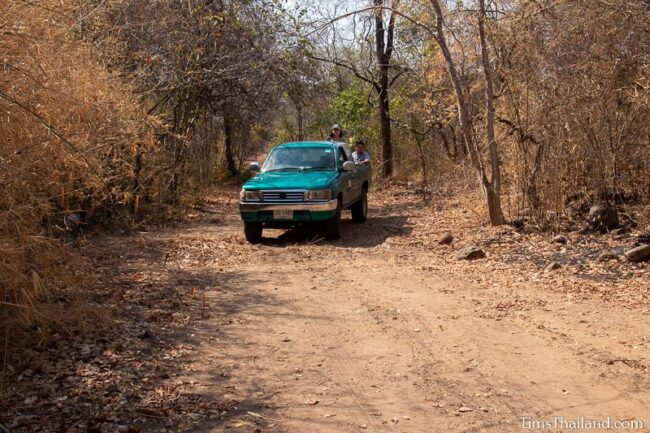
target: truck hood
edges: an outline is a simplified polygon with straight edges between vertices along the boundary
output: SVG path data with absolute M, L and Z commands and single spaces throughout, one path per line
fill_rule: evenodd
M 280 189 L 324 189 L 329 188 L 330 182 L 339 174 L 334 171 L 306 171 L 300 172 L 292 171 L 290 172 L 269 172 L 261 173 L 251 179 L 244 184 L 244 189 L 253 190 Z

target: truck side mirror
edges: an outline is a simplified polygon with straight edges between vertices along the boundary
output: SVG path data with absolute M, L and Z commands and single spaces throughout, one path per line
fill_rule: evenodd
M 252 172 L 258 172 L 261 170 L 260 165 L 258 162 L 251 162 L 249 165 L 249 170 Z
M 355 170 L 355 166 L 354 162 L 350 161 L 346 161 L 343 163 L 342 170 L 345 172 L 352 172 Z

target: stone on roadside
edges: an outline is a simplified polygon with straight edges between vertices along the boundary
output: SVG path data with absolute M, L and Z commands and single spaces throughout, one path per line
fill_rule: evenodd
M 451 233 L 447 232 L 439 239 L 438 243 L 441 245 L 448 245 L 452 243 L 454 239 L 454 237 Z
M 599 231 L 603 233 L 620 227 L 618 213 L 615 208 L 604 204 L 600 204 L 591 207 L 589 213 L 588 221 L 592 229 Z
M 567 239 L 565 236 L 561 235 L 554 236 L 551 240 L 552 243 L 565 244 L 567 243 Z
M 632 249 L 628 251 L 624 254 L 629 262 L 642 262 L 650 260 L 650 244 L 646 244 Z
M 152 339 L 154 336 L 150 329 L 145 329 L 138 337 L 141 339 Z
M 485 252 L 482 249 L 475 245 L 468 245 L 458 250 L 455 254 L 457 259 L 462 260 L 473 260 L 485 258 L 486 256 Z
M 561 264 L 555 261 L 553 261 L 545 268 L 545 272 L 551 272 L 561 268 Z
M 605 252 L 601 253 L 598 259 L 601 262 L 611 261 L 614 260 L 618 260 L 619 256 L 619 255 L 614 252 L 610 251 L 603 251 Z
M 515 229 L 520 230 L 524 228 L 525 224 L 524 220 L 522 219 L 515 219 L 511 221 L 511 224 Z
M 584 227 L 577 232 L 582 235 L 587 235 L 593 233 L 593 230 L 591 226 L 586 226 Z

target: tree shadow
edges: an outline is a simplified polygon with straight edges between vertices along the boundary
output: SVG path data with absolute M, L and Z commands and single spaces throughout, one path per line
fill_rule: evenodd
M 26 366 L 17 371 L 12 380 L 12 390 L 2 395 L 0 422 L 16 433 L 36 431 L 64 431 L 72 433 L 110 431 L 161 431 L 172 426 L 175 431 L 207 431 L 204 426 L 225 426 L 243 413 L 262 413 L 269 405 L 266 399 L 252 392 L 240 397 L 224 397 L 224 390 L 231 386 L 229 373 L 225 367 L 216 375 L 213 366 L 244 362 L 244 356 L 227 356 L 234 352 L 245 353 L 246 342 L 229 331 L 246 315 L 269 317 L 274 314 L 293 314 L 286 301 L 256 288 L 263 282 L 251 275 L 214 266 L 206 266 L 197 260 L 197 250 L 182 250 L 170 256 L 170 251 L 184 247 L 191 241 L 201 246 L 202 240 L 178 239 L 174 242 L 160 238 L 137 244 L 133 237 L 105 238 L 86 252 L 96 271 L 96 281 L 90 297 L 93 303 L 112 312 L 106 319 L 107 325 L 96 332 L 71 335 L 44 346 L 37 367 Z M 251 382 L 250 387 L 268 397 L 274 391 L 262 389 L 265 384 Z M 196 388 L 188 379 L 210 382 L 209 389 Z M 209 351 L 212 364 L 195 362 Z M 220 353 L 210 346 L 216 343 L 232 349 Z M 312 320 L 329 320 L 315 315 Z M 26 396 L 36 396 L 25 402 Z
M 184 382 L 197 383 L 197 389 L 190 394 L 201 403 L 191 411 L 202 415 L 183 430 L 195 432 L 232 431 L 266 431 L 270 428 L 278 428 L 274 415 L 278 408 L 274 404 L 277 396 L 291 392 L 293 384 L 292 379 L 274 384 L 259 379 L 276 374 L 263 358 L 256 362 L 252 354 L 261 352 L 280 353 L 283 349 L 274 346 L 274 342 L 264 342 L 262 347 L 252 351 L 247 336 L 256 331 L 249 328 L 263 326 L 278 318 L 331 322 L 333 318 L 323 314 L 304 314 L 292 306 L 292 301 L 285 298 L 281 299 L 270 292 L 257 289 L 263 280 L 244 273 L 230 272 L 217 274 L 213 282 L 217 287 L 207 291 L 209 310 L 201 321 L 201 325 L 190 333 L 181 329 L 171 341 L 175 344 L 189 344 L 200 347 L 197 356 L 210 362 L 192 363 L 192 368 L 178 377 Z M 162 424 L 155 422 L 150 427 L 158 427 Z M 189 277 L 202 277 L 200 273 Z
M 262 324 L 280 316 L 290 318 L 298 315 L 291 306 L 291 301 L 280 299 L 271 292 L 264 292 L 256 289 L 263 281 L 245 273 L 235 272 L 216 272 L 208 270 L 178 273 L 176 280 L 185 284 L 203 283 L 201 290 L 205 293 L 205 308 L 201 308 L 200 296 L 197 296 L 196 316 L 194 326 L 178 329 L 164 341 L 166 349 L 156 355 L 166 357 L 172 348 L 189 346 L 197 348 L 196 352 L 182 360 L 175 367 L 174 379 L 178 382 L 193 384 L 177 400 L 165 402 L 160 405 L 165 413 L 192 413 L 196 418 L 182 426 L 183 431 L 201 432 L 220 431 L 225 428 L 234 431 L 249 431 L 255 427 L 267 427 L 272 423 L 272 398 L 285 390 L 269 388 L 269 384 L 255 379 L 264 375 L 265 364 L 249 365 L 251 360 L 250 353 L 243 329 L 252 324 L 249 317 L 262 318 Z M 164 425 L 159 420 L 149 420 L 148 427 L 154 431 Z M 331 320 L 327 317 L 313 315 L 310 320 Z M 245 389 L 245 395 L 234 395 L 238 389 Z M 209 359 L 209 362 L 193 362 L 198 358 Z M 157 387 L 165 386 L 168 380 L 158 382 Z M 243 376 L 240 371 L 245 365 L 248 372 Z

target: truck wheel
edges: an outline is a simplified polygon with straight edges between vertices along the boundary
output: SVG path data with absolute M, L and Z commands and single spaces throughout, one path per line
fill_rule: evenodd
M 364 187 L 362 191 L 362 195 L 360 199 L 351 207 L 352 218 L 354 223 L 364 223 L 367 219 L 367 213 L 368 209 L 367 200 L 367 192 Z
M 326 238 L 332 240 L 341 238 L 341 214 L 342 204 L 341 199 L 339 199 L 335 216 L 331 219 L 325 222 L 325 232 Z
M 256 222 L 244 222 L 244 231 L 246 239 L 249 243 L 255 244 L 260 242 L 262 238 L 263 227 L 260 223 Z

